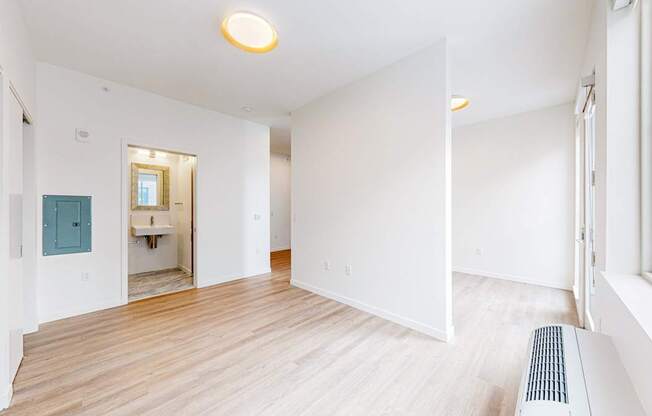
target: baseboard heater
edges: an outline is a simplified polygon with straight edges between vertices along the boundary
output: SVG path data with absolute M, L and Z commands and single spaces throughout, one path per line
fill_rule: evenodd
M 586 331 L 567 325 L 551 325 L 535 329 L 529 340 L 527 365 L 523 373 L 516 408 L 515 416 L 646 416 L 610 337 L 602 334 Z

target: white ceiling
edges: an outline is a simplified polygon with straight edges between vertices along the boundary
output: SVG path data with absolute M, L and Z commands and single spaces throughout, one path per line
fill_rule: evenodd
M 574 97 L 587 34 L 593 0 L 380 0 L 330 1 L 291 0 L 103 0 L 20 0 L 37 57 L 41 60 L 201 106 L 270 125 L 274 142 L 289 144 L 289 115 L 291 111 L 330 91 L 400 59 L 446 36 L 449 41 L 451 77 L 453 93 L 465 95 L 472 101 L 469 108 L 454 115 L 454 124 L 461 125 L 571 101 Z M 228 44 L 219 33 L 219 24 L 226 15 L 237 10 L 252 11 L 270 20 L 279 32 L 279 45 L 273 52 L 262 55 L 244 53 Z M 253 112 L 244 112 L 243 106 L 253 107 Z

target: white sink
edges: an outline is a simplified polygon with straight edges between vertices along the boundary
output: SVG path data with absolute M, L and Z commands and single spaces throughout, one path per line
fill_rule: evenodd
M 142 236 L 155 235 L 162 235 L 173 234 L 175 231 L 175 227 L 171 225 L 132 225 L 131 227 L 132 235 L 136 237 Z

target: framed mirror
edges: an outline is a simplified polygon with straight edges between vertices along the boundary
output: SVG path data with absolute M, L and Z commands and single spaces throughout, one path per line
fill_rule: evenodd
M 157 165 L 153 165 L 137 163 L 132 163 L 131 168 L 131 210 L 158 210 L 165 211 L 169 210 L 169 167 Z

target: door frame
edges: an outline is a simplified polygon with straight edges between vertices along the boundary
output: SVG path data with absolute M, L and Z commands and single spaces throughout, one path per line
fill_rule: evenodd
M 591 81 L 584 84 L 578 96 L 576 108 L 575 163 L 575 240 L 574 244 L 575 262 L 575 272 L 573 290 L 579 323 L 581 327 L 594 330 L 594 323 L 591 312 L 591 297 L 594 293 L 595 273 L 595 188 L 596 182 L 595 159 L 595 112 L 596 108 L 594 76 L 590 76 Z
M 596 106 L 595 99 L 595 90 L 592 88 L 589 93 L 583 114 L 585 156 L 584 191 L 585 195 L 584 200 L 584 212 L 586 235 L 584 251 L 584 260 L 585 270 L 584 274 L 583 307 L 583 315 L 584 327 L 593 331 L 595 326 L 591 311 L 591 297 L 595 294 L 596 254 L 595 247 L 596 233 L 595 229 L 596 181 L 597 179 L 595 161 L 596 154 L 595 115 Z
M 153 150 L 182 155 L 193 156 L 195 161 L 191 176 L 193 185 L 192 200 L 192 213 L 191 218 L 192 228 L 191 232 L 192 238 L 191 250 L 192 254 L 192 260 L 193 286 L 197 288 L 198 284 L 199 269 L 197 262 L 197 254 L 198 250 L 197 241 L 197 226 L 198 222 L 197 213 L 197 194 L 196 189 L 198 181 L 199 159 L 198 154 L 191 149 L 169 148 L 154 144 L 148 144 L 147 141 L 129 138 L 123 138 L 121 142 L 121 304 L 125 305 L 129 303 L 128 296 L 128 266 L 129 218 L 131 191 L 130 169 L 128 157 L 128 151 L 129 147 L 139 147 Z
M 15 99 L 23 113 L 22 125 L 23 133 L 25 132 L 24 124 L 33 125 L 33 118 L 25 102 L 18 91 L 1 66 L 0 67 L 0 214 L 0 230 L 9 230 L 9 182 L 7 160 L 7 151 L 9 150 L 7 116 L 9 109 L 9 100 Z M 10 360 L 8 355 L 5 364 L 0 364 L 0 411 L 9 407 L 13 394 L 13 383 L 15 375 L 10 367 Z M 9 234 L 1 231 L 2 241 L 0 245 L 0 275 L 8 276 L 9 260 Z M 6 342 L 6 354 L 10 352 L 9 322 L 8 320 L 0 324 L 0 329 L 7 334 L 0 335 L 0 342 Z M 22 290 L 22 311 L 23 319 L 22 326 L 23 334 L 25 333 L 24 308 L 24 291 Z M 3 285 L 0 289 L 2 296 L 8 296 L 8 288 Z M 8 299 L 0 299 L 0 305 L 9 305 Z M 23 221 L 23 231 L 26 225 L 24 216 Z M 8 318 L 8 313 L 0 312 Z M 21 279 L 22 284 L 24 288 L 24 279 Z M 35 225 L 36 217 L 32 219 Z M 5 348 L 0 345 L 0 349 Z
M 575 272 L 573 288 L 573 292 L 576 304 L 576 308 L 580 327 L 584 327 L 584 299 L 585 253 L 585 240 L 586 236 L 585 221 L 585 136 L 584 128 L 585 126 L 583 113 L 576 115 L 575 154 L 575 240 L 574 245 L 575 267 Z

